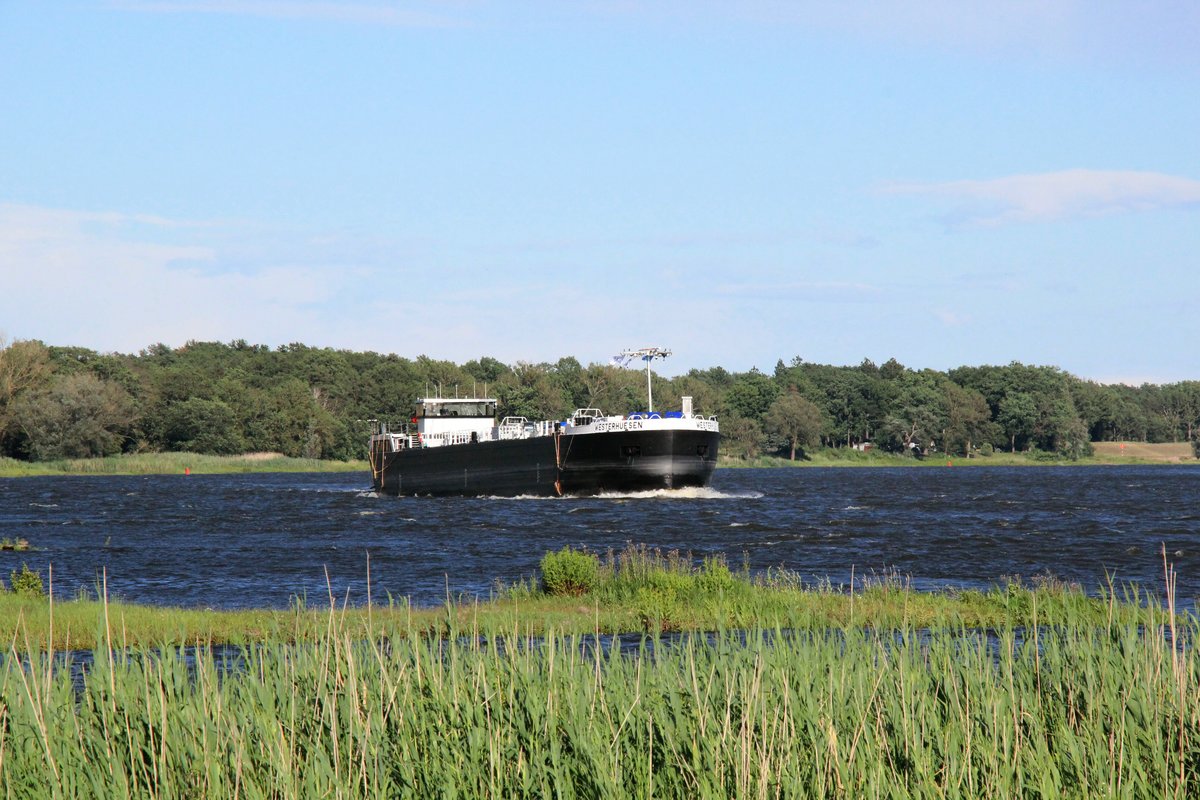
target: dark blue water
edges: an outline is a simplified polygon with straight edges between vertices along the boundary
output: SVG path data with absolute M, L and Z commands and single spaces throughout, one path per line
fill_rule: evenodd
M 497 580 L 513 582 L 534 574 L 543 553 L 566 545 L 621 549 L 631 542 L 703 555 L 722 553 L 734 569 L 786 568 L 811 581 L 845 585 L 856 576 L 896 572 L 918 589 L 987 588 L 1009 577 L 1048 575 L 1097 591 L 1110 575 L 1118 587 L 1132 581 L 1161 594 L 1163 583 L 1162 546 L 1177 572 L 1179 601 L 1190 605 L 1200 593 L 1200 467 L 1085 467 L 717 470 L 711 490 L 588 499 L 436 499 L 375 496 L 365 474 L 261 474 L 225 476 L 59 477 L 0 479 L 0 538 L 26 538 L 36 552 L 0 551 L 0 578 L 25 563 L 46 577 L 52 564 L 55 596 L 71 597 L 106 580 L 110 595 L 140 603 L 220 608 L 286 607 L 298 596 L 313 604 L 328 602 L 330 587 L 338 602 L 365 603 L 369 565 L 372 600 L 407 597 L 420 606 L 438 604 L 450 593 L 488 595 Z

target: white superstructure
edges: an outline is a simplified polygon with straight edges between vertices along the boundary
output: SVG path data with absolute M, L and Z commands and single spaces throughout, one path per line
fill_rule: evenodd
M 669 348 L 647 347 L 626 350 L 614 358 L 614 363 L 624 364 L 634 360 L 645 361 L 647 372 L 647 411 L 614 416 L 606 415 L 598 408 L 577 408 L 566 421 L 531 421 L 524 417 L 506 417 L 496 423 L 497 400 L 493 398 L 423 398 L 417 400 L 410 422 L 403 432 L 388 431 L 384 425 L 371 439 L 371 448 L 381 447 L 385 452 L 503 440 L 526 439 L 545 436 L 593 434 L 626 431 L 653 431 L 686 430 L 720 433 L 716 416 L 694 414 L 692 396 L 683 396 L 680 411 L 654 411 L 650 367 L 653 361 L 671 356 Z
M 662 412 L 650 411 L 619 415 L 605 415 L 599 408 L 578 408 L 568 419 L 560 421 L 531 421 L 524 417 L 505 417 L 497 423 L 495 417 L 497 403 L 496 399 L 424 398 L 417 401 L 411 421 L 404 432 L 382 431 L 371 438 L 374 442 L 383 441 L 387 451 L 539 437 L 545 436 L 594 434 L 618 431 L 692 430 L 719 432 L 719 424 L 715 416 L 705 416 L 694 413 L 691 396 L 684 396 L 681 401 L 682 410 Z

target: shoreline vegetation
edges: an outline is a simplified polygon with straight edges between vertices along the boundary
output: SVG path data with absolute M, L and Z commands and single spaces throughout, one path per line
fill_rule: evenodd
M 696 368 L 671 378 L 607 363 L 583 363 L 570 355 L 553 362 L 506 364 L 487 356 L 461 364 L 427 357 L 315 348 L 298 343 L 272 348 L 237 339 L 228 343 L 188 341 L 182 348 L 156 344 L 134 354 L 102 353 L 83 347 L 50 346 L 35 340 L 6 341 L 0 341 L 0 456 L 34 462 L 123 454 L 187 452 L 221 455 L 267 451 L 298 458 L 343 461 L 365 458 L 364 444 L 378 423 L 397 431 L 410 422 L 414 400 L 433 395 L 495 398 L 499 417 L 520 416 L 533 420 L 562 420 L 580 407 L 627 414 L 647 407 L 651 396 L 659 398 L 661 411 L 682 408 L 682 397 L 690 397 L 694 409 L 721 421 L 723 455 L 744 458 L 866 449 L 938 459 L 986 457 L 997 452 L 1040 453 L 1036 459 L 1080 461 L 1107 443 L 1185 443 L 1200 457 L 1200 380 L 1134 386 L 1089 382 L 1055 367 L 1022 364 L 963 366 L 945 371 L 907 367 L 895 360 L 839 366 L 779 358 L 772 371 L 731 372 L 722 367 Z
M 1070 622 L 1095 626 L 1138 619 L 1160 624 L 1167 611 L 1175 612 L 1173 590 L 1168 608 L 1149 591 L 1137 586 L 1099 586 L 1092 592 L 1048 575 L 1004 577 L 988 590 L 952 588 L 936 591 L 914 591 L 907 578 L 893 572 L 858 574 L 846 586 L 778 567 L 757 574 L 731 570 L 722 556 L 697 561 L 690 555 L 630 544 L 622 551 L 603 554 L 569 549 L 544 555 L 538 574 L 512 584 L 496 583 L 488 597 L 448 597 L 444 605 L 415 607 L 406 598 L 331 596 L 313 605 L 297 597 L 287 609 L 258 608 L 221 610 L 133 604 L 109 596 L 106 586 L 78 590 L 70 600 L 53 591 L 53 578 L 24 568 L 0 583 L 0 643 L 38 643 L 38 649 L 62 652 L 91 648 L 98 631 L 115 631 L 121 647 L 243 645 L 272 641 L 295 644 L 320 639 L 332 613 L 341 628 L 367 634 L 374 624 L 387 624 L 421 636 L 466 629 L 485 637 L 517 631 L 524 636 L 561 634 L 636 635 L 782 626 L 790 629 L 823 630 L 857 625 L 877 630 L 914 628 L 994 630 Z M 1191 615 L 1200 598 L 1183 598 Z
M 226 456 L 178 452 L 129 454 L 93 458 L 65 459 L 41 462 L 28 462 L 0 456 L 0 478 L 64 475 L 170 475 L 201 474 L 335 472 L 370 472 L 366 460 L 343 461 L 288 457 L 279 453 L 251 453 Z
M 195 612 L 209 617 L 240 614 L 245 646 L 233 654 L 213 649 L 216 633 L 186 621 L 178 609 L 147 609 L 99 599 L 49 603 L 45 597 L 0 598 L 6 650 L 0 665 L 0 785 L 12 796 L 301 796 L 706 797 L 804 795 L 831 797 L 1190 796 L 1200 776 L 1200 621 L 1175 607 L 1173 569 L 1164 562 L 1165 598 L 1105 586 L 1096 597 L 1055 581 L 1010 582 L 989 592 L 917 593 L 896 575 L 872 576 L 849 587 L 804 586 L 786 572 L 751 580 L 715 558 L 696 564 L 686 557 L 634 547 L 605 557 L 568 549 L 544 557 L 540 578 L 500 588 L 488 603 L 449 603 L 437 610 L 394 604 L 349 608 L 330 596 L 328 608 L 271 612 Z M 84 645 L 94 656 L 82 670 L 45 656 L 58 640 Z M 632 625 L 636 631 L 615 647 L 596 635 Z M 695 632 L 661 640 L 661 631 Z
M 1094 455 L 1069 460 L 1055 454 L 1019 452 L 1015 453 L 995 452 L 990 455 L 967 458 L 936 453 L 917 458 L 878 451 L 862 451 L 844 448 L 817 449 L 794 460 L 784 457 L 764 456 L 748 459 L 722 456 L 719 468 L 829 467 L 1047 466 L 1051 465 L 1092 466 L 1171 464 L 1200 465 L 1188 443 L 1094 442 Z M 287 457 L 279 453 L 251 453 L 227 456 L 177 452 L 118 455 L 100 458 L 64 459 L 34 463 L 0 456 L 0 478 L 64 475 L 119 475 L 224 474 L 270 472 L 367 472 L 370 468 L 365 460 L 343 461 Z
M 1039 451 L 1013 453 L 996 451 L 988 455 L 974 455 L 970 457 L 933 453 L 920 458 L 875 450 L 867 451 L 843 448 L 822 448 L 794 459 L 778 456 L 760 456 L 748 459 L 722 457 L 719 466 L 727 468 L 806 467 L 874 467 L 1017 466 L 1074 466 L 1157 465 L 1179 464 L 1200 466 L 1200 460 L 1193 455 L 1192 447 L 1186 443 L 1103 442 L 1093 444 L 1094 454 L 1075 458 L 1067 458 L 1059 454 Z

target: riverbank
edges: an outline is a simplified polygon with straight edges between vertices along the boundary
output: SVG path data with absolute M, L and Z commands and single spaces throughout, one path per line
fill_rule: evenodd
M 830 448 L 814 451 L 794 461 L 782 457 L 762 456 L 747 460 L 722 457 L 719 466 L 724 468 L 821 467 L 898 467 L 1095 465 L 1200 464 L 1187 443 L 1094 442 L 1095 455 L 1074 461 L 1042 453 L 997 453 L 969 458 L 933 454 L 921 459 L 876 450 L 862 451 L 845 448 Z M 94 475 L 213 474 L 267 472 L 368 472 L 367 461 L 332 461 L 292 458 L 276 453 L 256 453 L 228 456 L 219 456 L 185 453 L 145 453 L 92 459 L 71 459 L 43 462 L 28 462 L 0 457 L 0 478 L 73 474 Z
M 0 457 L 0 478 L 44 476 L 69 474 L 88 475 L 131 475 L 216 474 L 278 472 L 368 472 L 369 468 L 366 461 L 330 461 L 315 459 L 291 458 L 278 453 L 254 453 L 226 456 L 220 456 L 188 453 L 141 453 L 89 459 L 69 459 L 41 462 L 29 462 Z
M 1023 466 L 1093 466 L 1182 464 L 1200 466 L 1200 460 L 1195 457 L 1188 443 L 1099 442 L 1093 444 L 1093 456 L 1072 460 L 1047 453 L 1009 452 L 996 451 L 988 455 L 977 455 L 967 458 L 936 453 L 919 458 L 875 450 L 862 451 L 848 448 L 823 448 L 793 460 L 774 456 L 761 456 L 747 460 L 723 457 L 719 466 L 731 468 L 808 467 L 910 467 L 983 466 L 1000 467 Z

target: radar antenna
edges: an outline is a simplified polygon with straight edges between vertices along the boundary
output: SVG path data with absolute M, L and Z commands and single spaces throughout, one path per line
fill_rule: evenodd
M 645 347 L 641 348 L 623 350 L 616 360 L 623 365 L 634 359 L 639 359 L 646 362 L 647 381 L 648 411 L 653 412 L 653 402 L 651 380 L 651 365 L 654 360 L 666 358 L 672 354 L 671 350 L 659 347 Z

